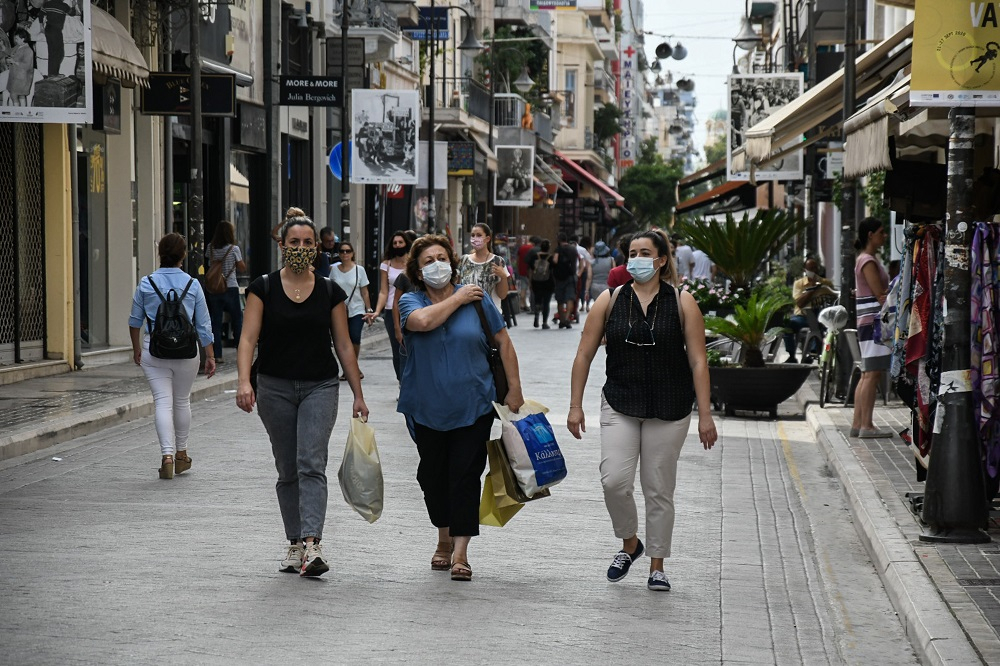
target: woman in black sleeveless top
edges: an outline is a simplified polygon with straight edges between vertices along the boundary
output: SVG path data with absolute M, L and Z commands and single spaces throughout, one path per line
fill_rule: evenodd
M 600 468 L 605 499 L 616 536 L 623 540 L 623 547 L 614 558 L 606 576 L 614 583 L 624 578 L 633 562 L 647 550 L 638 536 L 637 512 L 633 496 L 635 472 L 641 458 L 640 479 L 646 506 L 646 533 L 651 564 L 647 588 L 658 592 L 671 589 L 663 570 L 663 559 L 670 556 L 674 514 L 673 499 L 677 462 L 691 419 L 692 402 L 697 398 L 699 439 L 707 451 L 718 438 L 710 410 L 710 389 L 704 339 L 705 333 L 702 315 L 691 294 L 675 289 L 675 272 L 668 240 L 659 231 L 636 234 L 630 244 L 627 268 L 633 279 L 616 292 L 606 291 L 597 298 L 587 319 L 573 368 L 568 430 L 579 440 L 586 430 L 582 401 L 590 366 L 603 336 L 607 341 L 607 377 L 602 396 L 601 423 L 602 457 Z

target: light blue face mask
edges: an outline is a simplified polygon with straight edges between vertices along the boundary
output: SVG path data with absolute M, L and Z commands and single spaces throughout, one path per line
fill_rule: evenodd
M 626 267 L 629 274 L 633 277 L 636 282 L 645 283 L 651 280 L 658 272 L 654 265 L 655 260 L 650 257 L 635 257 L 629 259 Z

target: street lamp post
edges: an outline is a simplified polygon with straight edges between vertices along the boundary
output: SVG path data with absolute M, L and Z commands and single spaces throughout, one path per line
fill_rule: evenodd
M 436 66 L 435 48 L 438 31 L 435 0 L 430 0 L 430 29 L 425 32 L 428 42 L 428 53 L 430 61 L 428 95 L 428 170 L 427 184 L 428 188 L 428 231 L 434 231 L 436 223 L 435 180 L 434 158 L 435 148 L 435 90 Z M 474 21 L 472 14 L 461 6 L 445 5 L 442 9 L 449 10 L 456 9 L 465 13 L 470 25 L 463 40 L 458 49 L 464 51 L 482 50 L 483 46 L 475 36 Z
M 341 209 L 340 213 L 341 235 L 346 238 L 345 229 L 350 227 L 350 194 L 348 133 L 348 45 L 349 23 L 348 0 L 341 0 L 341 88 L 340 117 L 341 151 Z

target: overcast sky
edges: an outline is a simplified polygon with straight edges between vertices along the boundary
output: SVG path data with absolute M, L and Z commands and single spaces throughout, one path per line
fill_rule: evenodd
M 661 61 L 663 73 L 672 70 L 674 81 L 686 75 L 695 81 L 695 94 L 697 98 L 695 144 L 704 158 L 703 148 L 706 136 L 705 122 L 717 109 L 726 109 L 728 105 L 726 78 L 731 71 L 733 62 L 733 38 L 739 31 L 741 18 L 745 13 L 745 0 L 692 0 L 688 3 L 677 0 L 645 0 L 644 27 L 646 31 L 659 34 L 645 36 L 647 58 L 652 62 L 655 58 L 654 48 L 666 39 L 658 35 L 672 35 L 668 41 L 673 47 L 679 40 L 689 52 L 686 58 L 679 61 L 672 58 Z M 628 0 L 622 0 L 623 12 L 628 11 Z M 745 52 L 737 51 L 737 58 Z

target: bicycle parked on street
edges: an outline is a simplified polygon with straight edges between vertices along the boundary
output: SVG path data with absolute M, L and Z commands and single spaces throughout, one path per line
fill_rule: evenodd
M 823 309 L 818 316 L 818 320 L 826 329 L 822 350 L 820 355 L 819 364 L 820 393 L 819 400 L 820 408 L 824 407 L 834 396 L 836 389 L 838 345 L 837 341 L 839 333 L 846 327 L 848 320 L 848 313 L 844 306 L 837 304 Z

